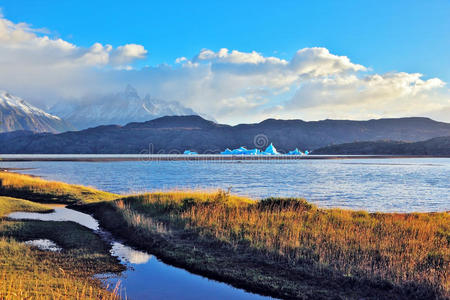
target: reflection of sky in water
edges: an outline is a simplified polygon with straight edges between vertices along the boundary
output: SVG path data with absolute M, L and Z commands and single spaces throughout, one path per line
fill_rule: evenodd
M 184 270 L 167 265 L 156 259 L 150 259 L 153 257 L 145 252 L 136 250 L 112 239 L 111 244 L 112 248 L 111 251 L 112 255 L 116 256 L 130 267 L 119 276 L 112 274 L 101 274 L 96 277 L 103 279 L 108 286 L 114 288 L 119 281 L 123 295 L 130 299 L 232 299 L 268 299 L 270 298 L 249 293 L 231 286 L 196 275 L 190 273 Z M 89 215 L 65 208 L 61 207 L 54 207 L 55 212 L 47 214 L 45 213 L 38 213 L 16 212 L 7 216 L 16 219 L 32 219 L 48 221 L 73 221 L 95 230 L 106 239 L 110 240 L 110 234 L 99 230 L 97 221 Z M 39 247 L 46 245 L 52 247 L 58 246 L 49 240 L 38 240 L 29 243 Z
M 24 244 L 31 246 L 36 247 L 41 250 L 57 252 L 62 250 L 62 248 L 58 247 L 58 245 L 52 241 L 47 239 L 34 239 L 36 240 L 31 240 L 23 242 L 26 243 Z
M 152 257 L 152 256 L 144 252 L 136 250 L 132 248 L 115 241 L 112 244 L 112 246 L 111 253 L 115 256 L 119 257 L 120 259 L 132 264 L 144 264 L 148 262 Z
M 450 158 L 402 158 L 396 159 L 307 160 L 295 161 L 244 161 L 240 162 L 220 161 L 160 161 L 148 162 L 140 161 L 118 162 L 0 162 L 0 167 L 37 168 L 30 170 L 24 170 L 20 172 L 36 175 L 49 179 L 94 186 L 100 189 L 118 193 L 124 193 L 177 188 L 184 189 L 212 189 L 232 187 L 232 192 L 257 198 L 273 196 L 303 197 L 323 207 L 338 207 L 360 209 L 366 209 L 372 211 L 442 211 L 449 210 L 450 196 Z
M 46 221 L 72 221 L 80 224 L 93 230 L 98 230 L 99 226 L 98 222 L 94 218 L 89 215 L 73 210 L 62 207 L 52 207 L 55 211 L 51 213 L 41 213 L 19 212 L 15 212 L 8 215 L 9 218 L 16 219 L 32 219 Z
M 128 269 L 119 277 L 110 276 L 105 279 L 108 285 L 115 288 L 116 283 L 120 281 L 120 285 L 123 295 L 125 295 L 130 299 L 176 299 L 191 300 L 206 299 L 210 300 L 221 299 L 270 299 L 272 298 L 249 293 L 239 289 L 234 288 L 226 284 L 215 281 L 196 275 L 192 274 L 185 270 L 177 268 L 167 265 L 156 259 L 150 259 L 147 263 L 141 264 L 131 264 L 132 269 Z

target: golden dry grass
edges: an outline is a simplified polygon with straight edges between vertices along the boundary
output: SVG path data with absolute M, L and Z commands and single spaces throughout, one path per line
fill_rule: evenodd
M 49 181 L 39 178 L 15 173 L 5 172 L 0 172 L 0 195 L 10 196 L 40 202 L 71 203 L 90 203 L 115 199 L 119 196 L 114 194 L 79 185 L 73 185 L 61 182 L 53 181 Z
M 37 250 L 33 250 L 21 243 L 19 243 L 12 239 L 0 238 L 0 299 L 90 299 L 120 299 L 117 295 L 117 290 L 110 292 L 102 288 L 83 273 L 70 272 L 58 267 L 53 256 L 49 255 Z
M 320 268 L 332 269 L 346 276 L 376 280 L 385 280 L 400 286 L 416 285 L 435 290 L 438 294 L 449 296 L 450 226 L 450 216 L 448 212 L 436 213 L 413 213 L 409 214 L 381 213 L 335 209 L 320 209 L 302 199 L 269 199 L 258 201 L 231 195 L 227 192 L 169 191 L 130 196 L 111 202 L 130 228 L 144 236 L 146 232 L 156 232 L 160 234 L 170 234 L 171 230 L 194 232 L 202 238 L 221 241 L 237 249 L 243 246 L 269 259 L 286 261 L 295 266 L 311 262 Z M 47 201 L 49 197 L 61 202 L 87 203 L 114 199 L 119 196 L 88 188 L 43 180 L 22 175 L 0 173 L 0 191 L 5 194 L 18 192 Z
M 16 211 L 31 212 L 50 212 L 52 209 L 44 205 L 30 201 L 21 199 L 0 196 L 0 217 L 4 216 L 8 214 Z
M 10 221 L 4 218 L 8 214 L 16 211 L 39 212 L 48 212 L 52 209 L 44 205 L 26 200 L 0 196 L 0 299 L 119 299 L 117 291 L 110 292 L 101 286 L 99 281 L 91 279 L 96 269 L 107 268 L 121 269 L 104 252 L 103 245 L 95 234 L 75 224 L 65 222 L 53 223 L 30 221 Z M 22 239 L 47 238 L 51 236 L 57 238 L 69 245 L 79 245 L 84 244 L 82 247 L 62 253 L 52 253 L 35 249 L 17 241 L 14 237 Z M 83 264 L 88 262 L 89 266 Z M 63 226 L 53 225 L 58 224 Z
M 231 196 L 224 192 L 214 193 L 169 192 L 165 193 L 147 194 L 116 201 L 114 205 L 122 214 L 128 223 L 138 230 L 166 232 L 175 225 L 183 229 L 196 231 L 200 236 L 218 239 L 233 246 L 244 245 L 272 259 L 284 259 L 293 264 L 311 261 L 320 266 L 334 269 L 345 275 L 376 280 L 383 279 L 399 285 L 416 284 L 428 286 L 443 294 L 449 294 L 450 218 L 449 213 L 415 213 L 411 214 L 377 213 L 370 214 L 364 211 L 357 211 L 337 209 L 320 209 L 301 199 L 269 199 L 251 202 L 244 198 L 241 203 L 239 197 Z

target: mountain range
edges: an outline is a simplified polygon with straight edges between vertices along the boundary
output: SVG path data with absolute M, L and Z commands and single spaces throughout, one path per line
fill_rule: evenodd
M 54 105 L 48 110 L 53 114 L 57 115 L 79 129 L 84 129 L 101 125 L 108 125 L 113 124 L 120 125 L 124 125 L 130 122 L 142 122 L 164 116 L 191 115 L 198 114 L 191 109 L 186 107 L 177 102 L 171 102 L 158 99 L 152 97 L 148 94 L 141 99 L 136 89 L 130 85 L 127 85 L 124 91 L 114 94 L 109 94 L 70 103 L 65 102 Z
M 0 153 L 48 153 L 75 154 L 79 153 L 96 154 L 181 153 L 187 149 L 203 153 L 218 153 L 226 148 L 237 148 L 241 146 L 264 149 L 271 141 L 281 153 L 295 148 L 313 150 L 334 144 L 349 143 L 364 141 L 393 140 L 411 142 L 421 141 L 437 137 L 450 136 L 450 124 L 419 117 L 409 118 L 381 119 L 364 121 L 328 120 L 307 122 L 300 120 L 284 120 L 268 119 L 259 123 L 251 124 L 242 124 L 233 126 L 216 123 L 195 115 L 189 116 L 167 116 L 144 122 L 133 122 L 124 126 L 116 125 L 100 126 L 84 130 L 67 132 L 59 134 L 39 133 L 24 131 L 0 134 Z
M 349 143 L 329 146 L 314 150 L 314 154 L 322 154 L 333 155 L 337 154 L 342 155 L 423 155 L 446 156 L 450 156 L 450 136 L 445 137 L 438 137 L 423 141 L 415 142 L 391 141 L 372 141 Z
M 12 95 L 5 91 L 0 91 L 0 132 L 5 132 L 21 130 L 25 130 L 37 132 L 51 132 L 53 133 L 62 132 L 75 129 L 59 117 L 48 113 L 28 103 L 19 97 Z
M 23 130 L 37 132 L 44 132 L 59 133 L 71 130 L 80 130 L 96 126 L 113 124 L 124 125 L 130 122 L 143 122 L 164 116 L 183 115 L 196 115 L 197 113 L 177 102 L 166 101 L 154 98 L 149 95 L 141 98 L 135 88 L 128 84 L 124 91 L 113 94 L 109 94 L 68 102 L 69 101 L 60 102 L 50 107 L 47 112 L 32 105 L 20 98 L 4 91 L 0 91 L 0 132 L 9 132 L 19 130 Z

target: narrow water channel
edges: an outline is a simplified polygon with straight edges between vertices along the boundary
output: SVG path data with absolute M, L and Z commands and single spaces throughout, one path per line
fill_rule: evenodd
M 190 273 L 186 270 L 167 265 L 148 253 L 134 249 L 121 241 L 117 240 L 108 232 L 100 228 L 98 221 L 91 216 L 65 207 L 57 206 L 53 206 L 54 212 L 50 213 L 39 213 L 19 212 L 11 213 L 8 217 L 12 219 L 27 219 L 47 221 L 72 221 L 82 225 L 93 230 L 111 244 L 111 254 L 119 258 L 121 262 L 127 266 L 127 270 L 119 275 L 113 274 L 99 274 L 98 277 L 102 279 L 106 285 L 113 286 L 120 280 L 121 293 L 129 299 L 223 299 L 270 299 L 272 298 L 250 293 L 243 290 L 235 288 L 227 284 L 223 283 Z

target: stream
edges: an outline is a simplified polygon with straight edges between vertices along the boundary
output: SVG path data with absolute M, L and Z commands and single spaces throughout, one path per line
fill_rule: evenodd
M 91 216 L 62 206 L 52 206 L 55 212 L 47 213 L 14 212 L 7 216 L 12 219 L 20 219 L 50 221 L 70 221 L 75 222 L 92 230 L 98 234 L 105 240 L 111 244 L 111 254 L 119 258 L 121 262 L 127 266 L 127 270 L 119 274 L 100 274 L 96 275 L 107 285 L 113 287 L 119 282 L 122 295 L 129 299 L 273 299 L 271 298 L 251 293 L 233 287 L 227 284 L 206 278 L 189 272 L 183 269 L 177 268 L 164 263 L 154 256 L 143 251 L 137 250 L 114 238 L 112 234 L 100 228 L 98 221 Z M 57 245 L 51 245 L 52 241 L 46 240 L 34 240 L 27 243 L 48 250 L 56 249 Z

